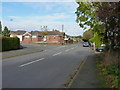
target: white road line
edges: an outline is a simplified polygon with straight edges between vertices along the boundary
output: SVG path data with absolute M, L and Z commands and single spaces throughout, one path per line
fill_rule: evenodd
M 62 47 L 58 47 L 55 49 L 60 48 Z
M 65 46 L 60 46 L 56 48 L 56 49 L 64 47 L 67 47 Z
M 71 48 L 71 49 L 75 49 L 73 48 L 75 47 Z
M 67 52 L 71 49 L 66 49 L 68 50 L 64 50 Z
M 63 52 L 60 52 L 58 53 L 52 55 L 55 56 L 61 54 Z
M 77 48 L 79 46 L 74 47 Z
M 20 65 L 19 67 L 23 67 L 30 64 L 40 61 L 46 58 L 42 58 L 31 62 Z

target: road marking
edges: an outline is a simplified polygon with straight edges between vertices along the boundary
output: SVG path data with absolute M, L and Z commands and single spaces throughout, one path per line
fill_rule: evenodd
M 52 55 L 55 56 L 61 54 L 63 52 L 60 52 L 58 53 Z
M 23 67 L 30 64 L 40 61 L 46 58 L 42 58 L 31 62 L 20 65 L 19 67 Z
M 71 49 L 75 49 L 73 48 L 75 47 L 71 48 Z
M 79 46 L 74 47 L 77 48 Z
M 71 49 L 66 49 L 68 50 L 64 50 L 67 52 Z
M 67 46 L 65 46 L 60 46 L 55 49 L 65 47 Z
M 55 49 L 60 48 L 62 47 L 58 47 Z
M 46 51 L 48 50 L 43 50 Z

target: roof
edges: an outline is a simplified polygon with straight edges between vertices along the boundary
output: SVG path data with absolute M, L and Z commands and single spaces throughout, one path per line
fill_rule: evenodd
M 47 31 L 47 35 L 55 35 L 64 36 L 65 33 L 63 32 L 57 31 L 59 30 L 55 30 L 53 31 Z
M 42 32 L 38 31 L 31 31 L 30 34 L 33 35 L 43 36 Z
M 19 30 L 15 31 L 10 31 L 10 34 L 13 34 L 22 35 L 26 33 L 27 32 L 22 30 Z
M 45 35 L 55 35 L 64 36 L 66 34 L 63 32 L 61 32 L 57 30 L 52 30 L 54 31 L 32 31 L 27 33 L 30 33 L 32 35 L 44 36 Z M 28 31 L 19 30 L 17 31 L 10 31 L 10 35 L 11 34 L 23 35 Z

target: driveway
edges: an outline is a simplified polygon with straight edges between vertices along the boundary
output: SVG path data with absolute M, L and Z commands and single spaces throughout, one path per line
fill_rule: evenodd
M 87 48 L 82 47 L 82 44 L 78 43 L 79 44 L 68 45 L 55 47 L 54 46 L 50 46 L 55 48 L 50 48 L 43 51 L 44 52 L 39 52 L 21 56 L 5 59 L 2 61 L 2 65 L 3 73 L 2 72 L 3 77 L 2 84 L 4 89 L 5 88 L 63 88 L 65 83 L 68 81 L 69 77 L 69 76 L 75 69 L 84 59 L 87 56 L 93 54 L 93 53 L 90 49 L 86 47 Z

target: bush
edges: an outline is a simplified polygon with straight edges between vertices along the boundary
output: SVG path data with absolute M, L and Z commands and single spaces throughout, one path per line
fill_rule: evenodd
M 3 37 L 1 38 L 2 40 L 2 51 L 5 51 L 19 49 L 20 47 L 20 42 L 19 38 L 15 37 Z
M 120 72 L 119 63 L 120 62 L 119 57 L 119 53 L 117 52 L 112 51 L 114 52 L 105 52 L 96 56 L 96 57 L 98 61 L 97 62 L 97 66 L 99 69 L 99 74 L 103 77 L 101 78 L 105 81 L 101 82 L 104 83 L 104 86 L 102 87 L 107 88 L 119 88 L 120 90 L 120 78 L 117 78 L 120 76 Z

